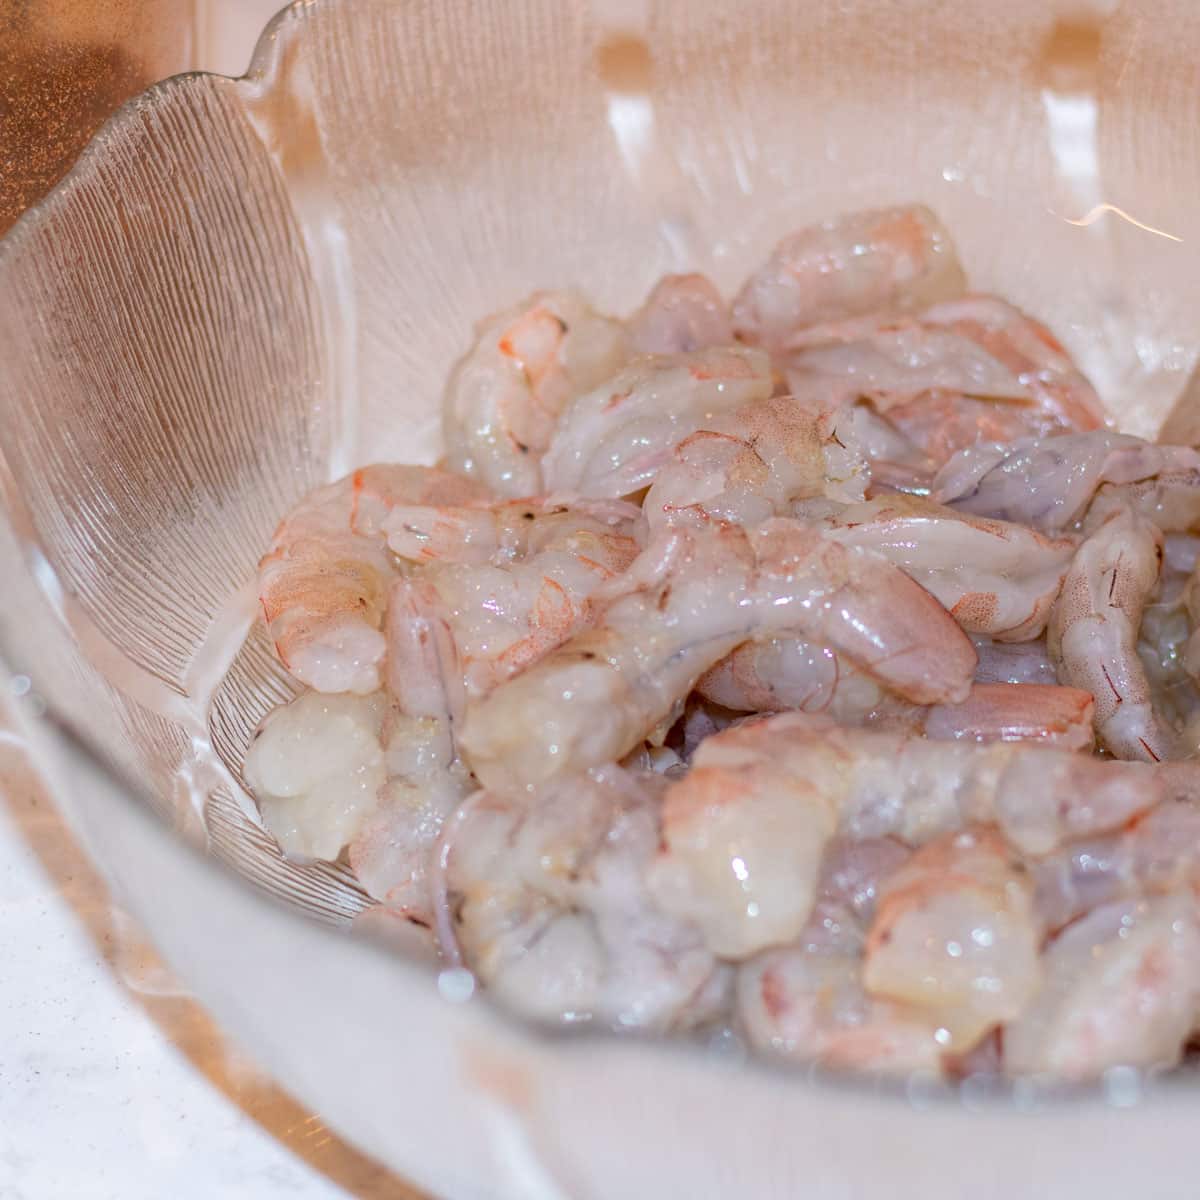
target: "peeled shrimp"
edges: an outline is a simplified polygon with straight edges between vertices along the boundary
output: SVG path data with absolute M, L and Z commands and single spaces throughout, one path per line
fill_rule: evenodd
M 972 636 L 978 659 L 975 677 L 976 683 L 997 683 L 1053 685 L 1058 681 L 1056 669 L 1048 654 L 1044 638 L 1022 643 L 996 641 L 983 635 Z
M 1070 569 L 1050 621 L 1046 645 L 1064 683 L 1089 690 L 1096 700 L 1095 721 L 1098 740 L 1117 757 L 1156 762 L 1179 755 L 1174 731 L 1155 713 L 1146 672 L 1137 651 L 1138 632 L 1143 610 L 1158 581 L 1163 537 L 1154 525 L 1128 511 L 1116 512 L 1082 544 Z
M 1074 553 L 1075 543 L 1071 539 L 1051 538 L 1020 525 L 966 515 L 916 496 L 896 495 L 849 506 L 833 518 L 828 536 L 841 543 L 872 550 L 897 565 L 933 594 L 969 633 L 985 634 L 997 641 L 1028 641 L 1042 634 Z
M 599 772 L 563 780 L 516 804 L 486 793 L 472 799 L 447 848 L 447 885 L 458 910 L 456 933 L 466 961 L 501 999 L 532 1016 L 564 1022 L 598 1020 L 628 1028 L 666 1029 L 690 1026 L 714 1016 L 722 1001 L 724 974 L 693 928 L 656 908 L 645 890 L 644 876 L 657 844 L 660 780 L 609 767 Z
M 281 661 L 297 679 L 318 691 L 368 694 L 379 689 L 386 642 L 381 630 L 388 582 L 397 574 L 386 547 L 382 527 L 390 508 L 403 504 L 457 505 L 480 498 L 482 489 L 472 481 L 432 468 L 396 465 L 367 467 L 310 494 L 291 511 L 278 528 L 269 551 L 259 564 L 259 594 L 265 620 Z
M 344 696 L 308 692 L 267 715 L 247 749 L 242 775 L 258 802 L 263 821 L 288 856 L 335 859 L 377 806 L 378 794 L 387 777 L 381 730 L 388 706 L 382 695 Z
M 861 498 L 867 473 L 864 462 L 851 462 L 828 421 L 786 396 L 756 401 L 730 413 L 720 414 L 678 444 L 658 472 L 643 504 L 651 532 L 667 527 L 689 525 L 702 528 L 716 521 L 752 527 L 771 517 L 788 515 L 791 502 L 824 494 L 840 499 Z
M 823 321 L 835 321 L 879 310 L 910 310 L 961 294 L 965 283 L 951 239 L 934 214 L 922 206 L 862 211 L 844 215 L 789 235 L 777 245 L 768 261 L 750 277 L 734 301 L 734 329 L 743 340 L 776 348 L 798 329 Z
M 746 639 L 795 631 L 824 642 L 902 695 L 921 704 L 965 697 L 976 660 L 970 642 L 941 606 L 900 571 L 873 554 L 838 545 L 797 522 L 772 519 L 750 533 L 732 527 L 699 534 L 681 531 L 670 534 L 663 546 L 650 546 L 626 577 L 635 582 L 644 570 L 648 578 L 608 607 L 597 627 L 577 636 L 468 710 L 461 744 L 468 762 L 484 786 L 501 790 L 530 786 L 572 769 L 579 770 L 623 757 L 661 723 L 671 724 L 701 674 Z
M 447 684 L 463 702 L 447 704 L 455 720 L 463 715 L 463 704 L 482 697 L 594 623 L 601 610 L 592 598 L 604 585 L 621 574 L 638 554 L 640 530 L 635 510 L 608 502 L 613 511 L 610 521 L 591 517 L 589 505 L 577 510 L 560 505 L 519 524 L 521 541 L 508 541 L 490 562 L 445 563 L 424 568 L 414 588 L 420 592 L 423 615 L 446 631 L 445 652 L 440 659 L 441 670 L 458 676 Z M 393 689 L 401 695 L 412 676 L 399 670 L 391 671 Z M 517 506 L 532 515 L 536 510 Z
M 1159 1069 L 1178 1064 L 1200 1008 L 1200 935 L 1194 894 L 1186 891 L 1150 899 L 1122 901 L 1100 907 L 1064 930 L 1043 954 L 1045 983 L 1029 1005 L 1004 1031 L 1004 1063 L 1009 1074 L 1048 1072 L 1067 1079 L 1090 1079 L 1117 1065 Z
M 1200 467 L 1200 453 L 1189 448 L 1155 445 L 1131 436 L 1100 430 L 1092 432 L 1021 441 L 1010 446 L 983 446 L 963 450 L 948 462 L 933 483 L 932 496 L 936 500 L 964 511 L 1025 524 L 1048 533 L 1060 533 L 1082 518 L 1103 484 L 1128 485 L 1166 475 L 1188 492 L 1189 506 L 1194 513 L 1198 494 L 1193 473 Z M 1174 508 L 1152 491 L 1147 503 L 1162 515 Z M 1187 532 L 1174 525 L 1172 531 Z
M 682 354 L 733 343 L 733 332 L 729 309 L 714 285 L 703 274 L 667 275 L 658 282 L 640 310 L 629 319 L 630 346 L 636 354 Z
M 1073 842 L 1033 864 L 1038 914 L 1048 929 L 1058 930 L 1099 906 L 1125 898 L 1200 886 L 1200 807 L 1185 803 L 1157 807 L 1138 819 L 1130 828 L 1106 837 Z
M 577 398 L 566 408 L 543 462 L 546 490 L 578 492 L 591 497 L 622 497 L 648 486 L 677 443 L 719 415 L 772 395 L 773 379 L 769 358 L 761 351 L 740 347 L 716 347 L 689 354 L 640 356 L 600 386 Z
M 1079 689 L 1035 684 L 975 683 L 965 701 L 929 706 L 915 705 L 895 697 L 874 680 L 845 663 L 831 648 L 797 638 L 777 638 L 758 643 L 745 643 L 703 675 L 695 686 L 699 696 L 737 712 L 778 712 L 795 710 L 828 715 L 845 725 L 869 725 L 945 740 L 1002 741 L 1033 741 L 1079 750 L 1094 746 L 1092 694 Z
M 869 995 L 863 989 L 858 958 L 814 953 L 798 946 L 767 950 L 739 967 L 736 982 L 736 1009 L 739 1025 L 754 1048 L 771 1056 L 819 1064 L 830 1069 L 865 1070 L 907 1074 L 916 1071 L 940 1071 L 943 1052 L 936 1025 L 917 1010 Z
M 925 846 L 883 882 L 862 968 L 863 987 L 873 996 L 903 1003 L 923 1012 L 941 1032 L 946 1050 L 961 1053 L 973 1048 L 990 1029 L 1020 1014 L 1040 983 L 1038 956 L 1042 930 L 1035 914 L 1030 873 L 995 830 L 976 828 L 944 835 Z
M 792 713 L 740 725 L 706 739 L 695 754 L 689 775 L 669 786 L 664 803 L 663 847 L 651 876 L 651 888 L 661 907 L 698 924 L 715 953 L 735 959 L 795 939 L 811 914 L 821 857 L 835 832 L 854 838 L 891 836 L 915 846 L 976 823 L 994 823 L 1023 854 L 1047 854 L 1068 840 L 1112 831 L 1169 795 L 1196 795 L 1200 774 L 1192 768 L 1101 761 L 1068 751 L 1009 743 L 940 742 L 888 733 L 842 728 L 821 717 Z
M 450 376 L 444 410 L 444 431 L 447 467 L 484 483 L 489 490 L 504 496 L 534 495 L 542 491 L 541 456 L 548 447 L 562 411 L 569 401 L 617 372 L 628 356 L 627 336 L 621 323 L 596 314 L 577 294 L 541 292 L 515 308 L 488 319 L 479 329 L 476 344 Z

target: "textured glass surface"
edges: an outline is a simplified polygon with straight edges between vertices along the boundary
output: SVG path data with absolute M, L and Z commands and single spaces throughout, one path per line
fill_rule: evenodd
M 1094 378 L 1118 425 L 1152 436 L 1167 418 L 1196 361 L 1199 324 L 1200 95 L 1194 68 L 1200 9 L 1192 3 L 943 3 L 939 0 L 844 0 L 836 5 L 777 0 L 630 0 L 611 6 L 547 0 L 312 0 L 289 9 L 272 27 L 246 80 L 190 75 L 163 83 L 121 111 L 56 190 L 0 242 L 0 645 L 14 666 L 173 821 L 253 881 L 327 921 L 344 921 L 364 900 L 344 871 L 285 863 L 238 791 L 239 764 L 255 721 L 290 690 L 257 631 L 244 644 L 254 564 L 282 511 L 312 485 L 371 458 L 435 459 L 441 384 L 479 317 L 536 287 L 578 284 L 602 307 L 628 312 L 663 270 L 702 268 L 728 289 L 788 229 L 850 206 L 924 200 L 945 217 L 975 285 L 1007 295 L 1051 324 Z M 635 1164 L 609 1156 L 585 1194 L 628 1194 Z M 341 1112 L 377 1153 L 389 1154 L 383 1125 L 346 1095 Z M 616 1096 L 599 1116 L 613 1145 L 628 1117 Z M 115 874 L 141 872 L 132 848 L 107 863 Z M 575 1074 L 564 1066 L 543 1098 L 567 1095 Z M 408 1170 L 419 1150 L 407 1144 L 389 1159 Z M 239 1019 L 256 1030 L 256 1011 L 244 1004 Z

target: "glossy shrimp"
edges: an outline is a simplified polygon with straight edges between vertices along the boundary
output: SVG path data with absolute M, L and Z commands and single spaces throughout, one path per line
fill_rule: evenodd
M 1043 955 L 1044 983 L 1025 1010 L 1004 1028 L 1004 1065 L 1009 1074 L 1050 1073 L 1066 1079 L 1093 1079 L 1114 1065 L 1158 1069 L 1178 1064 L 1200 1011 L 1200 936 L 1195 897 L 1189 890 L 1152 898 L 1118 901 L 1098 908 L 1064 930 Z
M 727 414 L 720 414 L 678 444 L 658 472 L 643 502 L 651 531 L 678 526 L 704 528 L 717 522 L 752 527 L 774 516 L 789 515 L 792 502 L 824 495 L 836 500 L 861 499 L 868 474 L 865 462 L 840 441 L 829 420 L 785 396 L 759 400 Z
M 824 642 L 904 696 L 921 704 L 964 698 L 976 662 L 972 645 L 945 610 L 902 572 L 876 555 L 839 545 L 796 522 L 776 518 L 749 532 L 730 527 L 703 533 L 674 531 L 632 566 L 624 582 L 633 589 L 610 604 L 597 627 L 574 638 L 468 710 L 462 742 L 467 761 L 485 786 L 502 790 L 533 785 L 571 768 L 579 770 L 623 757 L 659 725 L 670 726 L 701 674 L 745 640 L 796 631 Z
M 734 340 L 730 311 L 717 289 L 704 275 L 694 274 L 664 276 L 653 289 L 642 308 L 629 319 L 630 348 L 636 353 L 663 355 L 684 354 L 719 346 L 729 346 Z
M 541 457 L 550 442 L 563 409 L 573 397 L 592 388 L 619 370 L 628 356 L 627 334 L 621 323 L 597 314 L 577 294 L 544 292 L 533 295 L 524 304 L 486 320 L 480 327 L 475 345 L 450 376 L 444 408 L 444 433 L 447 467 L 484 483 L 490 491 L 507 497 L 541 493 Z
M 844 725 L 883 728 L 944 740 L 1039 742 L 1078 750 L 1093 748 L 1093 696 L 1081 689 L 1020 682 L 974 682 L 965 701 L 921 706 L 898 698 L 870 676 L 854 668 L 829 647 L 797 638 L 777 638 L 743 644 L 702 676 L 695 687 L 698 694 L 710 702 L 736 712 L 769 712 L 800 711 L 828 715 Z
M 932 498 L 964 511 L 1016 522 L 1053 534 L 1067 529 L 1082 518 L 1105 483 L 1119 488 L 1161 480 L 1162 492 L 1155 486 L 1137 489 L 1131 499 L 1133 508 L 1145 507 L 1164 531 L 1185 532 L 1200 514 L 1200 453 L 1190 448 L 1151 444 L 1131 436 L 1100 430 L 1043 439 L 1024 439 L 1010 446 L 984 446 L 963 450 L 947 463 L 933 483 Z
M 926 845 L 881 884 L 876 914 L 868 937 L 862 972 L 863 986 L 870 995 L 902 1003 L 922 1012 L 940 1032 L 943 1049 L 960 1054 L 973 1048 L 993 1028 L 1020 1015 L 1040 984 L 1039 950 L 1043 931 L 1034 906 L 1034 890 L 1028 869 L 997 831 L 980 827 L 946 834 Z
M 379 689 L 386 644 L 382 631 L 387 585 L 397 572 L 385 544 L 383 524 L 390 509 L 401 504 L 457 505 L 481 498 L 481 487 L 468 479 L 431 468 L 399 465 L 366 467 L 309 495 L 290 512 L 277 529 L 269 551 L 259 564 L 258 585 L 262 610 L 279 658 L 297 679 L 318 691 L 368 694 Z
M 657 909 L 645 889 L 646 868 L 657 847 L 661 780 L 612 767 L 559 782 L 518 803 L 483 793 L 468 801 L 445 848 L 447 898 L 458 914 L 452 930 L 466 962 L 506 1002 L 531 1015 L 566 1023 L 599 1019 L 624 1028 L 685 1028 L 713 1017 L 723 1003 L 726 976 L 693 927 Z
M 1098 740 L 1117 757 L 1155 762 L 1179 756 L 1179 749 L 1174 729 L 1155 711 L 1149 681 L 1136 647 L 1142 613 L 1158 582 L 1163 538 L 1156 526 L 1129 511 L 1115 512 L 1084 542 L 1072 564 L 1050 620 L 1047 645 L 1062 682 L 1090 691 L 1095 699 L 1095 721 Z
M 831 519 L 828 536 L 843 544 L 872 550 L 900 567 L 936 597 L 969 633 L 986 635 L 996 641 L 1029 641 L 1043 633 L 1077 545 L 1072 539 L 1052 538 L 1020 525 L 962 514 L 919 497 L 896 495 L 849 506 Z
M 981 745 L 843 728 L 824 718 L 794 713 L 736 726 L 703 741 L 687 777 L 669 786 L 664 803 L 663 846 L 651 876 L 651 888 L 662 908 L 696 922 L 717 954 L 735 959 L 795 939 L 810 915 L 822 855 L 836 832 L 848 837 L 892 837 L 917 846 L 977 823 L 995 824 L 1014 848 L 1025 854 L 1046 855 L 1068 840 L 1113 831 L 1168 796 L 1196 796 L 1200 772 L 1190 764 L 1163 766 L 1105 761 L 1063 750 L 1009 743 Z
M 777 348 L 797 330 L 821 321 L 835 321 L 879 310 L 910 310 L 961 294 L 965 282 L 949 234 L 929 209 L 915 206 L 852 213 L 794 232 L 777 245 L 769 259 L 748 280 L 734 301 L 734 329 L 747 341 Z
M 543 463 L 546 490 L 582 493 L 590 497 L 620 497 L 630 495 L 649 485 L 677 443 L 721 414 L 770 397 L 774 386 L 770 361 L 762 351 L 743 347 L 716 347 L 688 354 L 639 356 L 612 378 L 572 402 L 562 416 Z
M 441 669 L 456 672 L 461 680 L 451 684 L 466 702 L 483 697 L 496 686 L 525 669 L 595 621 L 602 609 L 593 597 L 629 566 L 640 550 L 641 519 L 637 509 L 614 502 L 582 504 L 524 502 L 485 510 L 466 510 L 468 524 L 483 515 L 495 522 L 486 537 L 480 532 L 461 541 L 457 551 L 436 548 L 444 539 L 440 523 L 461 523 L 442 509 L 427 525 L 407 516 L 402 551 L 428 563 L 413 585 L 426 618 L 440 621 L 448 635 Z M 403 669 L 398 658 L 391 685 L 400 695 L 420 666 Z M 462 717 L 462 704 L 449 705 L 454 717 Z

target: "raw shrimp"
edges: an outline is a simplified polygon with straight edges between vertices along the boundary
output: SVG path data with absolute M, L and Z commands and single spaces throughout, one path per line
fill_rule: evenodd
M 913 206 L 850 213 L 792 233 L 777 245 L 768 261 L 750 277 L 734 301 L 734 325 L 738 336 L 749 342 L 776 348 L 797 330 L 821 321 L 836 321 L 877 310 L 910 310 L 959 295 L 966 286 L 950 236 L 928 208 Z
M 854 838 L 891 836 L 916 846 L 975 823 L 994 823 L 1023 854 L 1047 854 L 1070 839 L 1113 831 L 1168 796 L 1200 794 L 1200 768 L 1101 761 L 1070 751 L 1008 743 L 939 742 L 889 733 L 841 728 L 825 718 L 793 713 L 739 725 L 703 741 L 687 777 L 669 786 L 664 803 L 663 847 L 651 876 L 651 888 L 661 907 L 700 925 L 713 952 L 735 959 L 796 938 L 813 908 L 815 883 L 826 846 L 837 831 Z
M 975 683 L 963 702 L 928 706 L 913 705 L 894 696 L 874 680 L 844 663 L 833 649 L 797 638 L 780 638 L 744 644 L 703 675 L 695 687 L 702 697 L 727 709 L 742 712 L 777 712 L 793 710 L 826 714 L 846 725 L 870 725 L 943 740 L 1006 741 L 1035 741 L 1077 750 L 1093 748 L 1093 702 L 1091 694 L 1080 689 L 1035 684 Z
M 1022 1014 L 1004 1028 L 1004 1065 L 1010 1074 L 1049 1072 L 1068 1079 L 1092 1079 L 1114 1065 L 1159 1069 L 1177 1064 L 1200 1011 L 1200 937 L 1195 898 L 1190 890 L 1149 899 L 1120 901 L 1097 909 L 1064 930 L 1043 954 L 1045 983 Z
M 450 722 L 431 717 L 415 717 L 393 710 L 385 721 L 383 734 L 386 781 L 379 790 L 376 808 L 359 827 L 349 845 L 349 862 L 360 883 L 370 895 L 392 908 L 429 925 L 434 920 L 429 880 L 432 858 L 445 821 L 471 790 L 470 776 L 455 755 Z
M 1034 912 L 1032 883 L 1027 869 L 995 830 L 974 828 L 942 836 L 922 848 L 881 885 L 877 910 L 868 939 L 862 971 L 863 986 L 870 995 L 906 1004 L 923 1012 L 942 1034 L 943 1047 L 956 1054 L 970 1050 L 994 1027 L 1019 1015 L 1040 983 L 1038 956 L 1042 930 Z
M 1058 683 L 1057 671 L 1048 654 L 1044 638 L 1022 643 L 1001 642 L 982 635 L 973 635 L 972 640 L 977 652 L 978 663 L 975 676 L 976 683 L 997 683 L 1053 685 Z
M 711 1018 L 721 1004 L 725 975 L 690 925 L 657 910 L 644 887 L 645 872 L 657 845 L 660 780 L 610 766 L 599 772 L 565 779 L 518 803 L 485 793 L 472 799 L 446 848 L 448 899 L 458 907 L 456 934 L 468 965 L 504 1000 L 530 1015 L 565 1022 L 598 1020 L 628 1028 L 684 1028 Z
M 666 275 L 656 285 L 640 310 L 629 319 L 630 346 L 634 352 L 646 354 L 683 354 L 732 343 L 734 339 L 729 309 L 711 281 L 701 274 Z
M 454 720 L 461 719 L 465 703 L 480 698 L 594 622 L 602 610 L 593 596 L 636 558 L 642 518 L 634 506 L 609 501 L 572 507 L 564 504 L 519 504 L 489 511 L 507 530 L 500 538 L 474 537 L 462 550 L 458 564 L 449 552 L 425 568 L 411 590 L 420 597 L 415 636 L 440 629 L 446 632 L 437 664 L 447 692 L 445 710 Z M 420 667 L 411 653 L 400 657 L 400 649 L 393 649 L 397 665 L 391 687 L 400 696 Z M 409 524 L 403 536 L 417 554 L 425 553 L 443 537 Z M 414 647 L 412 637 L 397 630 L 390 640 L 393 647 Z M 424 679 L 432 679 L 432 663 L 424 671 Z M 423 528 L 434 529 L 444 514 Z M 470 521 L 480 514 L 478 510 L 469 510 Z M 417 646 L 416 657 L 427 651 Z
M 862 986 L 858 958 L 813 953 L 798 946 L 767 950 L 739 967 L 736 982 L 736 1009 L 739 1025 L 751 1045 L 763 1053 L 796 1061 L 815 1062 L 827 1068 L 906 1074 L 916 1071 L 940 1071 L 944 1049 L 938 1040 L 938 1028 L 917 1010 L 867 995 Z
M 792 501 L 825 495 L 844 500 L 861 497 L 867 474 L 865 461 L 847 466 L 846 447 L 837 441 L 828 421 L 785 396 L 756 401 L 731 413 L 721 414 L 678 444 L 659 471 L 645 498 L 644 509 L 652 533 L 665 527 L 689 525 L 701 528 L 718 521 L 752 527 L 771 517 L 787 515 Z
M 900 567 L 939 600 L 969 633 L 985 634 L 997 641 L 1028 641 L 1042 634 L 1076 548 L 1073 539 L 1051 538 L 1020 525 L 963 514 L 920 497 L 895 494 L 847 507 L 833 519 L 828 536 L 846 545 L 872 550 Z
M 1062 682 L 1089 690 L 1096 700 L 1095 721 L 1098 740 L 1117 757 L 1155 762 L 1178 756 L 1177 738 L 1168 724 L 1154 711 L 1148 678 L 1136 649 L 1142 612 L 1158 581 L 1163 537 L 1154 525 L 1129 511 L 1116 512 L 1081 545 L 1050 619 L 1047 647 Z
M 574 400 L 565 411 L 542 464 L 547 490 L 577 492 L 593 497 L 622 497 L 648 486 L 677 443 L 709 423 L 718 415 L 770 397 L 774 384 L 770 361 L 762 351 L 741 347 L 717 347 L 689 354 L 640 356 L 602 385 Z
M 502 790 L 532 785 L 571 769 L 578 770 L 623 757 L 661 723 L 671 724 L 700 675 L 740 643 L 754 637 L 796 631 L 821 640 L 902 695 L 921 704 L 965 697 L 976 658 L 963 632 L 936 601 L 901 572 L 877 556 L 831 542 L 797 522 L 777 518 L 748 533 L 737 528 L 669 534 L 663 546 L 651 545 L 625 578 L 639 586 L 609 606 L 597 627 L 576 637 L 468 710 L 462 742 L 467 761 L 485 786 Z
M 379 694 L 362 697 L 308 692 L 269 713 L 254 735 L 245 757 L 243 777 L 256 798 L 265 825 L 289 856 L 335 859 L 377 806 L 378 794 L 387 777 L 381 730 L 387 709 L 386 700 Z
M 1071 843 L 1060 850 L 1032 864 L 1039 917 L 1049 930 L 1058 930 L 1097 907 L 1119 899 L 1200 886 L 1200 809 L 1192 804 L 1172 804 L 1151 810 L 1126 830 L 1110 836 Z
M 294 508 L 278 527 L 269 551 L 259 564 L 258 586 L 262 610 L 279 658 L 297 679 L 318 691 L 368 694 L 379 689 L 386 642 L 381 630 L 387 584 L 397 573 L 384 541 L 382 526 L 389 509 L 400 504 L 460 505 L 481 497 L 482 489 L 470 480 L 428 467 L 383 465 L 364 468 L 309 495 Z
M 620 544 L 619 557 L 640 533 L 642 518 L 639 507 L 617 500 L 591 501 L 571 496 L 549 496 L 458 506 L 403 506 L 393 509 L 383 524 L 390 549 L 399 557 L 415 564 L 443 563 L 503 565 L 536 554 L 547 545 L 587 530 L 600 540 L 610 536 Z
M 524 304 L 486 320 L 480 328 L 475 345 L 450 376 L 444 408 L 444 433 L 448 468 L 483 482 L 491 491 L 504 496 L 525 496 L 541 492 L 541 457 L 550 442 L 563 409 L 573 397 L 591 389 L 620 369 L 628 355 L 627 335 L 621 323 L 597 314 L 575 293 L 535 293 Z
M 1093 432 L 1024 440 L 1009 446 L 981 446 L 963 450 L 947 463 L 933 483 L 932 498 L 962 511 L 1017 522 L 1052 534 L 1067 529 L 1082 517 L 1103 484 L 1130 485 L 1164 476 L 1187 492 L 1191 504 L 1197 504 L 1194 472 L 1200 469 L 1200 453 L 1190 448 L 1156 445 L 1128 435 L 1099 430 Z M 1164 515 L 1176 507 L 1151 491 L 1143 501 Z M 1167 531 L 1186 532 L 1186 528 Z

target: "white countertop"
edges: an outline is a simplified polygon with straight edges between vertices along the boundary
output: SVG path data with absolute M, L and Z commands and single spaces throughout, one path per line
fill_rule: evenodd
M 332 1200 L 418 1200 L 416 1194 L 340 1141 L 229 1047 L 207 1016 L 181 990 L 128 917 L 113 907 L 95 873 L 28 772 L 9 736 L 0 728 L 0 1200 Z

